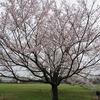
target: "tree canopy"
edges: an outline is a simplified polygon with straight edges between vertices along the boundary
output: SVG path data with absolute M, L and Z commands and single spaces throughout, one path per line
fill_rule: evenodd
M 80 83 L 80 80 L 89 79 L 90 75 L 92 75 L 94 70 L 95 70 L 99 69 L 100 51 L 100 43 L 99 45 L 100 39 L 100 27 L 99 23 L 100 19 L 100 8 L 99 6 L 95 7 L 95 3 L 94 1 L 90 7 L 87 6 L 87 2 L 83 0 L 79 0 L 77 5 L 71 5 L 66 3 L 68 2 L 62 2 L 60 7 L 57 7 L 56 1 L 52 0 L 7 0 L 6 2 L 0 4 L 4 8 L 4 10 L 0 15 L 0 49 L 1 47 L 0 56 L 0 63 L 1 65 L 0 70 L 0 75 L 4 77 L 9 77 L 14 78 L 20 81 L 29 82 L 40 82 L 47 83 L 51 84 L 53 93 L 53 100 L 58 100 L 57 87 L 62 81 L 73 83 Z

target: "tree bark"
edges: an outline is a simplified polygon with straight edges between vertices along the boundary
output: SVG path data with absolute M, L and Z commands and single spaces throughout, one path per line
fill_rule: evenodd
M 57 85 L 52 85 L 52 100 L 58 100 L 58 89 Z

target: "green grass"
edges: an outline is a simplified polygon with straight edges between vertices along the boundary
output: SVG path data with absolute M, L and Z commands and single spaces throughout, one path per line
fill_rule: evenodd
M 47 84 L 0 84 L 0 100 L 51 100 L 51 86 Z M 88 89 L 80 87 L 81 86 L 71 86 L 64 84 L 63 84 L 59 86 L 59 100 L 96 100 L 96 98 L 95 91 L 92 91 Z M 98 85 L 97 90 L 100 90 L 100 88 Z

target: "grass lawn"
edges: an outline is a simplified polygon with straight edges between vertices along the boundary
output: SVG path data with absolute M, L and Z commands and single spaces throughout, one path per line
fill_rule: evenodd
M 0 84 L 0 100 L 51 100 L 51 89 L 50 85 L 46 84 Z M 95 91 L 92 91 L 88 89 L 80 87 L 81 86 L 71 86 L 63 84 L 59 86 L 59 100 L 97 100 L 96 98 Z M 100 90 L 100 88 L 98 85 L 97 90 Z

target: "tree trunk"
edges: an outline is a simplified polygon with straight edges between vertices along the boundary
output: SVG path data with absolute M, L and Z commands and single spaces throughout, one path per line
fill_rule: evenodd
M 58 89 L 57 85 L 52 85 L 52 100 L 58 100 Z

